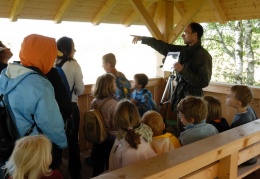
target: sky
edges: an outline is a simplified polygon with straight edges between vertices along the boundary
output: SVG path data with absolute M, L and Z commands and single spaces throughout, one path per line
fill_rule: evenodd
M 125 27 L 122 25 L 106 24 L 102 24 L 95 26 L 90 23 L 76 22 L 63 22 L 60 24 L 56 24 L 52 21 L 34 20 L 24 20 L 20 19 L 16 22 L 10 22 L 9 19 L 0 19 L 0 24 L 1 28 L 0 33 L 0 40 L 11 49 L 14 55 L 9 62 L 19 60 L 19 56 L 20 46 L 25 36 L 35 33 L 55 38 L 57 40 L 62 37 L 65 36 L 72 38 L 75 44 L 76 53 L 74 57 L 78 62 L 82 69 L 85 84 L 94 84 L 98 76 L 104 73 L 102 66 L 102 56 L 107 53 L 114 53 L 117 59 L 117 64 L 116 66 L 117 70 L 123 72 L 130 81 L 136 73 L 144 73 L 149 77 L 155 77 L 156 71 L 156 54 L 154 50 L 148 46 L 140 43 L 136 44 L 132 44 L 132 37 L 129 35 L 151 36 L 151 35 L 145 26 L 135 26 Z

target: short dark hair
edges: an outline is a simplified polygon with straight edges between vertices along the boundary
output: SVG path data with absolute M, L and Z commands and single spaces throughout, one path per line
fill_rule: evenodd
M 139 85 L 142 85 L 142 88 L 146 88 L 145 87 L 148 83 L 148 79 L 147 75 L 146 75 L 142 73 L 138 74 L 135 74 L 134 77 L 135 81 L 136 80 Z
M 203 37 L 203 32 L 204 32 L 203 28 L 199 23 L 193 22 L 189 24 L 193 33 L 195 33 L 196 31 L 199 40 L 200 38 L 201 40 L 202 35 Z

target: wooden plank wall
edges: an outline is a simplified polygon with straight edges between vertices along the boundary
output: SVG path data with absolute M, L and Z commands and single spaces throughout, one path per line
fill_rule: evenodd
M 216 97 L 219 98 L 222 104 L 222 111 L 223 117 L 225 117 L 230 124 L 235 114 L 235 110 L 233 108 L 226 106 L 225 101 L 230 88 L 233 85 L 229 84 L 215 83 L 210 83 L 210 85 L 204 89 L 204 94 L 207 95 L 211 95 Z M 79 98 L 79 106 L 81 119 L 80 124 L 80 130 L 79 135 L 80 147 L 81 151 L 85 151 L 86 150 L 91 149 L 92 145 L 89 143 L 85 141 L 83 132 L 82 128 L 83 124 L 83 112 L 90 109 L 90 104 L 93 99 L 93 95 L 92 97 L 91 92 L 92 85 L 85 85 L 86 89 L 85 88 L 85 93 L 81 96 Z M 154 97 L 156 104 L 159 105 L 163 94 L 166 82 L 166 80 L 162 78 L 150 78 L 147 87 L 152 93 Z M 259 119 L 260 117 L 260 112 L 259 108 L 260 104 L 260 88 L 256 87 L 251 87 L 253 91 L 254 95 L 254 99 L 251 104 L 258 116 Z M 171 120 L 175 120 L 177 115 L 170 111 L 171 105 L 169 102 L 166 118 Z M 164 118 L 164 112 L 165 110 L 163 105 L 160 111 Z

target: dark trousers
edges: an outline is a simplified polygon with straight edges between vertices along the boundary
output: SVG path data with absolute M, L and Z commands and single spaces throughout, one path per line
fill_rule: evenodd
M 6 164 L 4 162 L 0 161 L 0 179 L 4 179 L 4 170 L 1 168 Z
M 59 168 L 62 163 L 62 154 L 63 150 L 59 148 L 56 144 L 52 143 L 52 162 L 50 166 L 51 169 L 54 170 Z
M 68 168 L 72 179 L 76 179 L 79 178 L 81 169 L 80 152 L 78 137 L 79 131 L 80 114 L 79 109 L 76 103 L 73 103 L 73 112 L 70 120 L 67 125 L 68 125 L 67 128 L 66 132 L 68 144 L 69 154 L 69 159 Z
M 109 168 L 109 160 L 110 152 L 113 146 L 115 140 L 115 136 L 110 134 L 109 134 L 106 140 L 99 144 L 93 144 L 93 149 L 91 155 L 91 157 L 93 161 L 93 177 L 97 176 L 105 171 Z

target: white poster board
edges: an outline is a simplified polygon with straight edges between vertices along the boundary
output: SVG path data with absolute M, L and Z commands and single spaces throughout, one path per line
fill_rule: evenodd
M 180 53 L 181 52 L 168 52 L 167 56 L 166 57 L 165 62 L 164 62 L 162 70 L 165 71 L 167 71 L 172 72 L 173 70 L 173 65 L 177 62 L 178 62 L 179 57 Z

